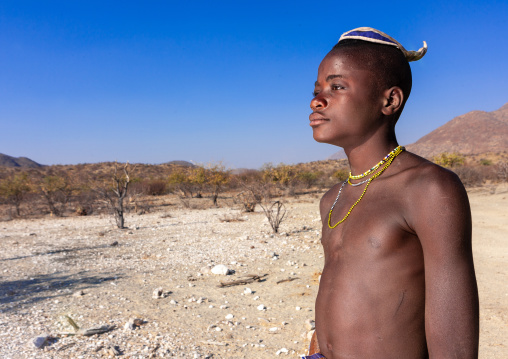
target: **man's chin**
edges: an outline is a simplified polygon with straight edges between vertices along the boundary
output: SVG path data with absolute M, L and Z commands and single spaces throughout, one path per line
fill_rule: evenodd
M 322 135 L 323 134 L 319 134 L 316 130 L 315 132 L 314 130 L 313 137 L 316 142 L 329 144 L 333 144 L 332 141 L 332 139 Z

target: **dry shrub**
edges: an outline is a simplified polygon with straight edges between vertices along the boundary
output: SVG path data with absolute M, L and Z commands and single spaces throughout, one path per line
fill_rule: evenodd
M 166 194 L 168 190 L 167 188 L 167 184 L 165 181 L 161 180 L 153 180 L 147 183 L 147 194 L 149 195 L 156 196 L 160 196 Z
M 284 205 L 281 201 L 275 201 L 270 205 L 267 203 L 264 204 L 260 203 L 264 213 L 270 224 L 274 233 L 278 233 L 279 228 L 283 220 L 287 218 L 287 213 L 286 209 Z
M 468 187 L 481 186 L 484 182 L 485 177 L 483 171 L 476 167 L 470 166 L 460 166 L 452 169 L 458 176 L 464 185 L 464 186 Z
M 344 169 L 340 169 L 336 171 L 332 175 L 334 179 L 336 179 L 341 182 L 344 181 L 348 178 L 349 174 L 348 170 Z
M 304 187 L 308 189 L 315 185 L 318 181 L 323 175 L 324 174 L 320 171 L 312 172 L 314 171 L 302 171 L 297 174 L 298 181 L 304 185 Z
M 502 161 L 497 164 L 497 176 L 500 181 L 504 182 L 508 181 L 508 162 L 506 161 Z
M 432 160 L 435 163 L 441 166 L 448 168 L 453 168 L 461 166 L 465 163 L 465 156 L 459 153 L 450 153 L 444 152 L 440 154 L 433 157 Z
M 261 198 L 260 196 L 255 194 L 253 191 L 247 190 L 239 193 L 236 197 L 240 202 L 242 205 L 244 211 L 250 213 L 255 211 L 255 209 L 256 205 L 260 202 Z

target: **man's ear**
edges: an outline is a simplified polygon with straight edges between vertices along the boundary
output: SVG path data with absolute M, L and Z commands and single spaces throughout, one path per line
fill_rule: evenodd
M 393 115 L 401 109 L 404 99 L 404 94 L 400 87 L 395 86 L 386 90 L 384 93 L 384 101 L 382 111 L 383 114 L 387 116 Z

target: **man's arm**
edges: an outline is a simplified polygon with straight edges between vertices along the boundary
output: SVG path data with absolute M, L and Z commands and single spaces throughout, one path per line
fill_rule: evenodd
M 478 358 L 479 321 L 479 308 L 477 287 L 472 254 L 471 235 L 471 213 L 466 191 L 456 175 L 436 166 L 427 166 L 422 172 L 414 184 L 406 218 L 420 240 L 424 256 L 425 278 L 425 321 L 426 337 L 430 358 Z

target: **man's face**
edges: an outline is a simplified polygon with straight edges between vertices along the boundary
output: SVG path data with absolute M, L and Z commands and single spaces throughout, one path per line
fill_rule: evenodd
M 319 142 L 327 143 L 343 147 L 356 146 L 366 141 L 382 124 L 380 120 L 383 97 L 378 85 L 376 85 L 375 74 L 365 66 L 358 65 L 353 53 L 339 49 L 334 49 L 324 58 L 319 67 L 317 80 L 315 84 L 314 96 L 310 105 L 313 112 L 309 117 L 314 139 Z

